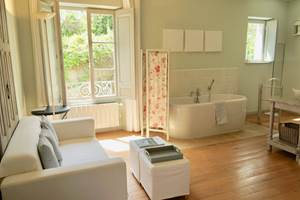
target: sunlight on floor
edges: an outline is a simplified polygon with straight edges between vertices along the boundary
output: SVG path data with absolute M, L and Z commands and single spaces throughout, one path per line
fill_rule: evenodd
M 145 138 L 141 136 L 132 135 L 130 136 L 118 138 L 118 140 L 128 143 L 132 140 L 135 140 Z
M 114 139 L 110 139 L 100 140 L 99 142 L 103 147 L 105 149 L 110 151 L 117 152 L 129 151 L 129 142 L 132 140 L 142 139 L 144 137 L 139 136 L 131 135 L 133 136 L 122 137 Z

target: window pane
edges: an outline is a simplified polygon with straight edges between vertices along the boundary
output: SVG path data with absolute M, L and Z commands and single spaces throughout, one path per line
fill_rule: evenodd
M 60 10 L 61 18 L 61 25 L 62 35 L 63 51 L 65 74 L 65 78 L 67 90 L 68 99 L 74 99 L 91 96 L 89 68 L 87 27 L 86 14 L 84 11 L 76 10 Z
M 95 95 L 96 97 L 107 96 L 114 96 L 116 92 L 115 91 L 115 71 L 113 70 L 100 70 L 95 69 L 94 74 L 95 72 Z
M 95 72 L 95 81 L 110 81 L 114 80 L 115 73 L 114 70 L 99 70 L 95 69 L 94 74 Z
M 95 43 L 94 45 L 93 43 L 93 52 L 94 68 L 114 68 L 114 44 Z
M 263 59 L 264 39 L 264 34 L 265 24 L 263 23 L 255 23 L 251 22 L 249 23 L 248 24 L 247 42 L 246 59 L 246 60 L 251 61 L 262 61 Z
M 94 14 L 91 14 L 92 39 L 93 42 L 112 42 L 114 41 L 113 24 L 113 17 L 112 15 L 102 14 L 98 14 L 92 13 Z

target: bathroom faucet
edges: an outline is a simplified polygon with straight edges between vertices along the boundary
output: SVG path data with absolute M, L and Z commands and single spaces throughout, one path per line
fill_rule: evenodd
M 208 87 L 208 91 L 211 91 L 215 81 L 213 78 L 209 86 Z
M 213 87 L 215 81 L 213 78 L 209 86 L 208 87 L 209 103 L 211 100 L 211 91 Z
M 200 99 L 199 98 L 201 94 L 199 87 L 198 89 L 197 87 L 196 92 L 192 91 L 191 91 L 190 95 L 192 98 L 195 94 L 194 103 L 200 103 Z

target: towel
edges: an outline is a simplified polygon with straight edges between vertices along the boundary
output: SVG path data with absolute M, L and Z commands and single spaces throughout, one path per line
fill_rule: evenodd
M 227 113 L 226 106 L 225 102 L 216 102 L 215 105 L 215 116 L 216 124 L 219 125 L 223 125 L 227 123 L 228 123 L 228 118 Z

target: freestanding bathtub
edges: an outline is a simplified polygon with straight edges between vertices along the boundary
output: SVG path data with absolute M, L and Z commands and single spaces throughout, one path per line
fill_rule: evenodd
M 190 97 L 181 97 L 171 98 L 170 103 L 170 136 L 176 138 L 198 138 L 215 135 L 238 131 L 242 130 L 245 123 L 246 113 L 246 107 L 247 99 L 245 96 L 230 94 L 216 94 L 211 96 L 211 102 L 207 94 L 199 97 L 200 103 L 194 103 L 194 98 Z M 227 114 L 227 123 L 222 125 L 217 125 L 216 121 L 215 110 L 215 102 L 223 102 L 223 104 Z

